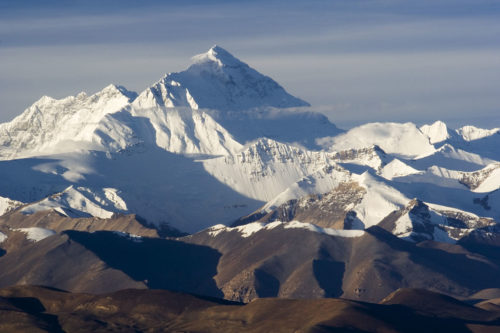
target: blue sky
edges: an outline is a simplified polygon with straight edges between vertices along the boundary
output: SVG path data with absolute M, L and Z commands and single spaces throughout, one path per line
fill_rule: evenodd
M 384 0 L 283 1 L 108 1 L 22 1 L 0 0 L 0 121 L 9 121 L 43 95 L 59 98 L 85 91 L 93 94 L 110 83 L 120 84 L 132 90 L 141 91 L 168 72 L 180 71 L 189 65 L 191 56 L 205 51 L 214 44 L 220 45 L 261 72 L 274 78 L 291 93 L 311 103 L 314 109 L 327 114 L 331 121 L 344 128 L 371 121 L 389 121 L 425 123 L 440 119 L 454 127 L 470 124 L 491 128 L 500 126 L 500 1 L 474 0 L 430 0 L 408 1 Z

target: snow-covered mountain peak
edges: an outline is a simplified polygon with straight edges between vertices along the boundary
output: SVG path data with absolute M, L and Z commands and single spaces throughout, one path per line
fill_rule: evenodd
M 61 192 L 50 196 L 40 201 L 26 205 L 20 211 L 26 215 L 30 215 L 40 211 L 54 210 L 65 216 L 72 217 L 89 217 L 91 216 L 103 218 L 111 218 L 115 212 L 122 213 L 129 212 L 125 202 L 120 196 L 121 192 L 114 188 L 105 188 L 94 190 L 84 187 L 76 187 L 71 185 Z
M 361 165 L 368 166 L 376 170 L 378 170 L 384 166 L 388 161 L 388 155 L 377 145 L 373 145 L 365 148 L 354 149 L 350 149 L 334 152 L 333 155 L 334 159 L 340 163 L 345 164 Z
M 68 96 L 61 99 L 56 99 L 52 97 L 44 95 L 38 100 L 22 114 L 15 119 L 25 116 L 31 110 L 38 109 L 37 112 L 30 112 L 32 113 L 36 113 L 40 112 L 46 115 L 53 113 L 60 112 L 64 113 L 73 111 L 72 106 L 76 104 L 92 104 L 96 103 L 103 104 L 113 103 L 118 99 L 123 105 L 132 101 L 137 95 L 136 93 L 128 90 L 124 87 L 111 84 L 101 90 L 89 96 L 87 93 L 82 91 L 74 96 Z M 65 106 L 60 110 L 53 110 L 52 107 Z
M 33 103 L 32 106 L 39 106 L 47 104 L 57 100 L 52 97 L 45 95 L 38 100 Z
M 137 97 L 137 93 L 132 91 L 127 90 L 125 87 L 119 85 L 111 84 L 110 84 L 100 91 L 94 94 L 93 96 L 96 97 L 100 98 L 105 97 L 110 98 L 118 96 L 123 96 L 128 97 L 130 102 L 131 102 Z
M 203 64 L 210 62 L 216 63 L 219 67 L 228 66 L 235 67 L 240 66 L 244 66 L 248 67 L 249 66 L 242 62 L 227 51 L 218 45 L 214 45 L 205 53 L 200 54 L 193 57 L 192 58 L 193 63 L 198 65 Z
M 446 124 L 441 121 L 437 121 L 430 125 L 424 125 L 420 127 L 420 131 L 428 137 L 431 144 L 439 143 L 448 139 L 451 137 Z
M 497 223 L 491 218 L 483 218 L 469 212 L 454 208 L 427 203 L 415 198 L 399 211 L 395 212 L 384 221 L 380 223 L 384 225 L 392 224 L 392 233 L 401 238 L 411 241 L 417 242 L 429 239 L 442 242 L 453 243 L 466 236 L 472 233 L 487 235 Z
M 193 109 L 211 109 L 225 111 L 238 111 L 264 107 L 288 108 L 293 107 L 310 106 L 306 102 L 289 94 L 276 82 L 270 78 L 261 74 L 233 56 L 219 46 L 214 46 L 208 52 L 193 57 L 194 62 L 187 70 L 176 73 L 170 73 L 138 96 L 134 103 L 134 107 L 149 108 L 161 106 L 170 108 L 175 107 L 189 107 Z
M 413 123 L 389 123 L 369 123 L 354 128 L 343 134 L 330 138 L 321 138 L 321 145 L 326 148 L 329 147 L 331 151 L 341 151 L 351 149 L 358 149 L 370 147 L 374 145 L 378 146 L 387 153 L 401 156 L 407 158 L 413 158 L 421 155 L 430 154 L 435 151 L 434 146 L 430 144 L 428 137 L 421 132 Z
M 47 96 L 43 97 L 9 123 L 0 124 L 0 156 L 4 158 L 16 158 L 22 156 L 31 156 L 40 153 L 46 153 L 60 143 L 66 141 L 84 141 L 91 142 L 98 123 L 107 115 L 118 111 L 130 103 L 135 94 L 115 85 L 110 85 L 102 90 L 90 96 L 84 92 L 58 100 Z
M 465 140 L 468 141 L 472 141 L 480 139 L 491 136 L 495 134 L 500 134 L 500 128 L 486 129 L 484 129 L 469 125 L 460 128 L 455 131 Z
M 386 165 L 381 169 L 380 174 L 384 178 L 390 180 L 394 178 L 415 174 L 421 173 L 421 171 L 415 169 L 396 158 L 394 158 L 391 162 Z

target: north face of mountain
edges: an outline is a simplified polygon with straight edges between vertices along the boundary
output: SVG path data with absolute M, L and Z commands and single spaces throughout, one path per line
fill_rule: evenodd
M 309 106 L 309 104 L 289 94 L 276 82 L 270 78 L 261 74 L 236 58 L 224 49 L 218 46 L 214 46 L 207 52 L 193 57 L 194 64 L 183 72 L 167 74 L 164 78 L 140 94 L 133 104 L 140 108 L 149 108 L 161 106 L 168 107 L 189 107 L 193 109 L 213 109 L 227 111 L 233 111 L 246 110 L 258 107 L 268 107 L 283 108 Z

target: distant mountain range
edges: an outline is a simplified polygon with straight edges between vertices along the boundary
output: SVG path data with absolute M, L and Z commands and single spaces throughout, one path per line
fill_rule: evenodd
M 283 297 L 304 298 L 341 297 L 377 302 L 400 287 L 425 288 L 458 297 L 470 297 L 479 291 L 500 289 L 500 190 L 500 129 L 482 129 L 467 125 L 454 131 L 440 121 L 419 127 L 411 123 L 370 123 L 344 131 L 332 124 L 326 116 L 310 111 L 308 103 L 287 93 L 278 83 L 248 66 L 216 45 L 206 53 L 193 57 L 193 64 L 185 71 L 168 74 L 139 94 L 113 84 L 92 95 L 82 93 L 59 100 L 44 96 L 9 123 L 0 124 L 0 287 L 16 284 L 39 284 L 80 292 L 106 292 L 126 288 L 162 288 L 246 302 L 261 297 Z

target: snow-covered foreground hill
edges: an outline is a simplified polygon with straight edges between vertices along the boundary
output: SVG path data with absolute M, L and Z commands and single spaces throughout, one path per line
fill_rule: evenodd
M 0 124 L 0 214 L 16 209 L 26 215 L 49 210 L 71 217 L 90 217 L 109 218 L 116 214 L 135 214 L 152 225 L 165 225 L 191 233 L 219 224 L 227 225 L 249 223 L 260 220 L 265 222 L 298 220 L 334 229 L 362 229 L 382 223 L 399 237 L 414 241 L 425 239 L 453 242 L 476 231 L 485 237 L 494 231 L 500 216 L 500 129 L 486 130 L 468 126 L 453 131 L 440 121 L 419 128 L 413 123 L 370 123 L 345 131 L 340 130 L 323 115 L 309 111 L 307 103 L 289 94 L 274 80 L 261 74 L 216 45 L 206 53 L 194 57 L 193 65 L 183 72 L 168 74 L 139 94 L 111 85 L 90 96 L 83 93 L 59 100 L 43 97 L 10 123 Z

